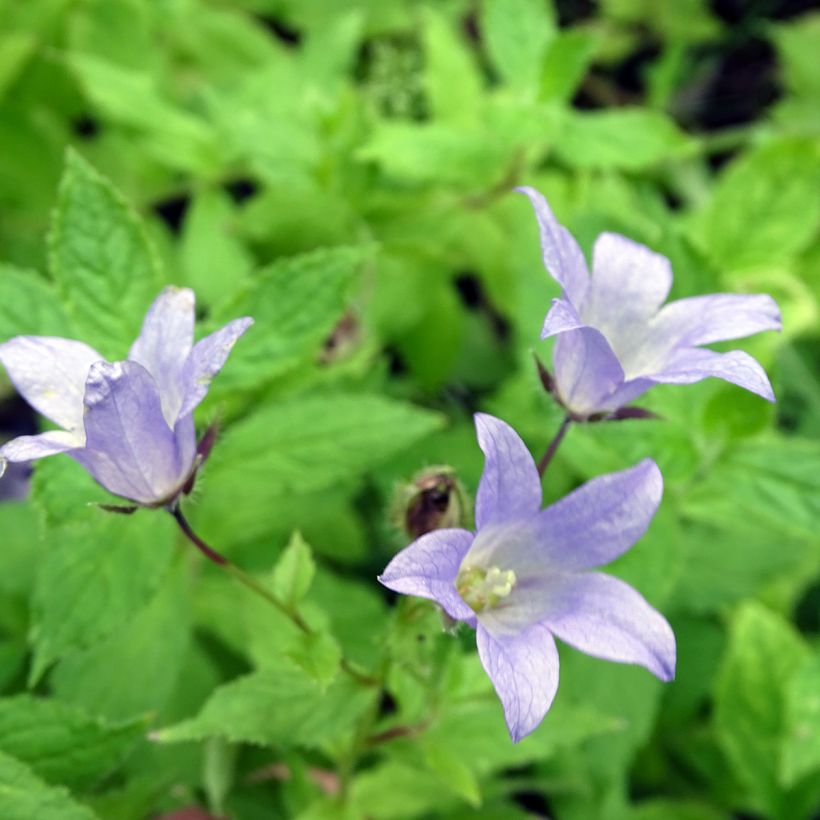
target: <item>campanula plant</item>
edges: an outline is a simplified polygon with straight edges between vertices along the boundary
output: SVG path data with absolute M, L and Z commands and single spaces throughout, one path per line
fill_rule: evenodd
M 108 491 L 143 507 L 171 506 L 190 481 L 199 463 L 193 412 L 206 395 L 211 379 L 220 371 L 236 341 L 254 321 L 249 318 L 236 319 L 194 345 L 195 296 L 190 289 L 168 287 L 157 297 L 146 315 L 142 329 L 124 361 L 107 362 L 101 354 L 81 341 L 52 337 L 18 336 L 0 345 L 0 359 L 16 389 L 32 407 L 63 429 L 15 438 L 0 448 L 0 471 L 7 462 L 28 462 L 63 452 L 76 460 Z
M 657 384 L 690 384 L 709 377 L 717 377 L 740 386 L 772 402 L 775 397 L 765 371 L 756 360 L 743 351 L 717 352 L 701 347 L 710 343 L 740 338 L 766 330 L 780 330 L 780 311 L 769 295 L 715 294 L 682 299 L 664 305 L 673 281 L 669 259 L 619 234 L 602 233 L 593 247 L 591 276 L 582 252 L 572 234 L 556 220 L 544 196 L 529 186 L 517 189 L 530 198 L 538 222 L 545 267 L 562 288 L 562 296 L 554 301 L 542 327 L 541 338 L 557 337 L 553 355 L 555 396 L 572 418 L 580 420 L 613 413 Z
M 480 658 L 501 700 L 510 736 L 516 743 L 536 728 L 550 708 L 558 686 L 558 657 L 554 636 L 588 654 L 614 661 L 643 665 L 664 682 L 674 678 L 676 655 L 674 634 L 665 619 L 631 587 L 613 576 L 591 571 L 625 553 L 645 533 L 661 501 L 663 484 L 658 466 L 649 458 L 629 470 L 596 478 L 543 511 L 539 472 L 523 441 L 509 425 L 493 416 L 477 413 L 475 420 L 478 442 L 485 455 L 485 465 L 478 489 L 475 507 L 475 532 L 462 529 L 436 529 L 413 542 L 393 559 L 378 580 L 395 591 L 436 601 L 450 617 L 475 627 Z

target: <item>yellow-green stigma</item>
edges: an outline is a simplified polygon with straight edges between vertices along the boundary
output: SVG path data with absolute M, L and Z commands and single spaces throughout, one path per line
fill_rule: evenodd
M 496 566 L 486 569 L 476 567 L 468 568 L 463 568 L 459 571 L 456 581 L 456 587 L 459 595 L 476 614 L 494 607 L 504 598 L 510 594 L 516 582 L 515 572 L 511 570 L 502 570 Z

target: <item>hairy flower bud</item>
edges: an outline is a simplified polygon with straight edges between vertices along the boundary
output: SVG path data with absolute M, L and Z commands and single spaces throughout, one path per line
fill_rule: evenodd
M 394 499 L 392 519 L 397 526 L 414 539 L 434 530 L 464 526 L 469 519 L 470 509 L 469 499 L 453 468 L 445 465 L 437 465 L 428 467 L 416 474 L 410 483 L 399 488 Z

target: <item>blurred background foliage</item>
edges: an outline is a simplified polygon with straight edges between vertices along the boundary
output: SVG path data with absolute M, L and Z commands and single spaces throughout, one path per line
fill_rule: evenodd
M 204 537 L 279 591 L 315 628 L 309 639 L 185 546 L 159 512 L 114 517 L 88 505 L 106 496 L 71 460 L 57 457 L 2 479 L 0 513 L 0 815 L 11 820 L 184 818 L 513 818 L 698 820 L 820 817 L 820 326 L 820 16 L 800 0 L 416 0 L 0 0 L 0 339 L 24 333 L 81 337 L 111 358 L 123 358 L 152 297 L 166 281 L 196 289 L 201 332 L 245 312 L 257 318 L 199 412 L 201 427 L 218 418 L 224 431 L 187 512 Z M 545 479 L 546 498 L 555 499 L 588 478 L 654 456 L 667 478 L 664 503 L 647 536 L 612 568 L 671 618 L 679 643 L 678 680 L 664 687 L 643 670 L 596 661 L 561 647 L 561 685 L 555 706 L 535 734 L 513 747 L 469 633 L 446 634 L 431 604 L 390 600 L 374 576 L 408 539 L 388 515 L 396 489 L 429 465 L 451 465 L 471 492 L 482 469 L 470 415 L 480 407 L 513 423 L 537 455 L 561 419 L 540 388 L 531 355 L 550 352 L 537 336 L 556 286 L 543 270 L 533 216 L 514 184 L 540 187 L 587 251 L 601 229 L 622 232 L 672 259 L 675 297 L 718 291 L 771 292 L 782 306 L 785 330 L 741 343 L 766 365 L 779 398 L 775 407 L 722 382 L 656 389 L 645 402 L 663 418 L 573 428 Z M 3 381 L 0 420 L 5 437 L 35 430 L 39 422 Z M 453 500 L 447 480 L 432 505 L 439 511 Z M 375 683 L 359 681 L 339 666 L 342 657 Z

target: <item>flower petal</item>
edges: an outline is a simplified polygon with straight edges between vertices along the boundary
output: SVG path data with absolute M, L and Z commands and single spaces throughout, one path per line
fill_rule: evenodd
M 177 417 L 182 417 L 191 413 L 207 394 L 212 379 L 222 368 L 236 342 L 253 323 L 253 319 L 245 317 L 233 321 L 198 342 L 191 351 L 184 365 L 182 373 L 183 399 Z
M 193 291 L 187 288 L 167 287 L 157 297 L 146 314 L 140 334 L 129 351 L 128 359 L 142 365 L 154 378 L 159 388 L 165 419 L 172 426 L 177 416 L 183 400 L 181 381 L 183 367 L 193 345 L 195 313 L 195 299 Z
M 668 259 L 644 246 L 618 234 L 605 232 L 599 235 L 593 247 L 592 282 L 582 316 L 586 323 L 599 328 L 609 337 L 608 328 L 623 329 L 625 324 L 637 320 L 645 321 L 657 311 L 667 297 L 672 284 L 672 270 Z
M 552 307 L 546 317 L 541 334 L 541 338 L 545 339 L 558 334 L 584 326 L 584 323 L 571 303 L 564 299 L 553 299 Z
M 168 499 L 186 479 L 192 465 L 181 458 L 174 435 L 163 416 L 157 384 L 148 371 L 139 363 L 127 361 L 114 363 L 98 363 L 92 367 L 87 382 L 85 398 L 86 412 L 85 418 L 86 448 L 72 452 L 72 456 L 87 469 L 100 484 L 113 493 L 144 504 L 151 504 Z
M 750 295 L 738 294 L 714 294 L 678 300 L 663 307 L 653 323 L 653 336 L 661 346 L 665 342 L 676 347 L 687 347 L 740 338 L 768 330 L 780 330 L 782 326 L 780 312 L 776 303 L 770 296 L 763 294 Z
M 533 545 L 533 560 L 541 564 L 545 562 L 566 571 L 586 569 L 608 563 L 622 554 L 641 538 L 647 529 L 660 503 L 663 491 L 663 478 L 657 465 L 652 459 L 645 459 L 633 468 L 595 478 L 540 513 L 538 542 Z
M 610 409 L 607 399 L 624 384 L 624 372 L 613 350 L 600 332 L 590 327 L 585 327 L 563 333 L 557 337 L 553 353 L 553 361 L 557 391 L 566 408 L 579 416 L 588 416 L 601 411 Z
M 543 257 L 546 269 L 561 286 L 570 302 L 579 310 L 586 294 L 589 283 L 589 276 L 585 259 L 581 250 L 571 233 L 557 221 L 544 197 L 532 187 L 517 187 L 517 191 L 526 195 L 529 199 L 534 209 L 539 226 Z
M 455 580 L 463 558 L 472 543 L 474 535 L 468 531 L 460 529 L 442 529 L 433 531 L 422 536 L 396 555 L 378 579 L 383 585 L 399 593 L 421 597 L 436 601 L 452 618 L 473 622 L 474 613 L 458 594 L 455 587 Z
M 775 398 L 770 382 L 763 368 L 755 359 L 745 352 L 736 350 L 725 353 L 721 353 L 706 349 L 693 348 L 681 350 L 674 354 L 671 359 L 661 372 L 652 374 L 651 379 L 657 383 L 676 384 L 688 384 L 700 381 L 709 377 L 717 377 L 746 389 L 772 402 Z
M 83 433 L 83 397 L 86 379 L 91 365 L 102 360 L 103 356 L 83 342 L 54 337 L 18 336 L 0 346 L 0 361 L 6 367 L 10 379 L 17 390 L 30 405 L 43 415 L 60 426 L 72 432 Z
M 600 573 L 581 573 L 556 576 L 544 584 L 540 592 L 548 606 L 542 621 L 557 637 L 587 654 L 609 660 L 642 665 L 661 680 L 667 681 L 674 678 L 676 651 L 674 634 L 664 617 L 650 606 L 640 594 L 620 579 Z
M 478 413 L 474 416 L 479 446 L 485 454 L 485 464 L 477 493 L 475 505 L 476 527 L 480 529 L 490 524 L 531 517 L 540 509 L 542 493 L 540 478 L 532 456 L 524 443 L 511 426 L 488 414 Z
M 513 742 L 517 742 L 530 733 L 540 724 L 550 707 L 557 691 L 559 676 L 559 658 L 554 640 L 548 629 L 540 624 L 535 624 L 515 635 L 493 636 L 480 622 L 477 628 L 477 644 L 480 659 L 503 705 L 506 722 Z
M 69 451 L 83 446 L 83 437 L 76 434 L 64 431 L 48 431 L 39 435 L 25 436 L 18 437 L 4 444 L 0 449 L 0 462 L 26 462 Z

